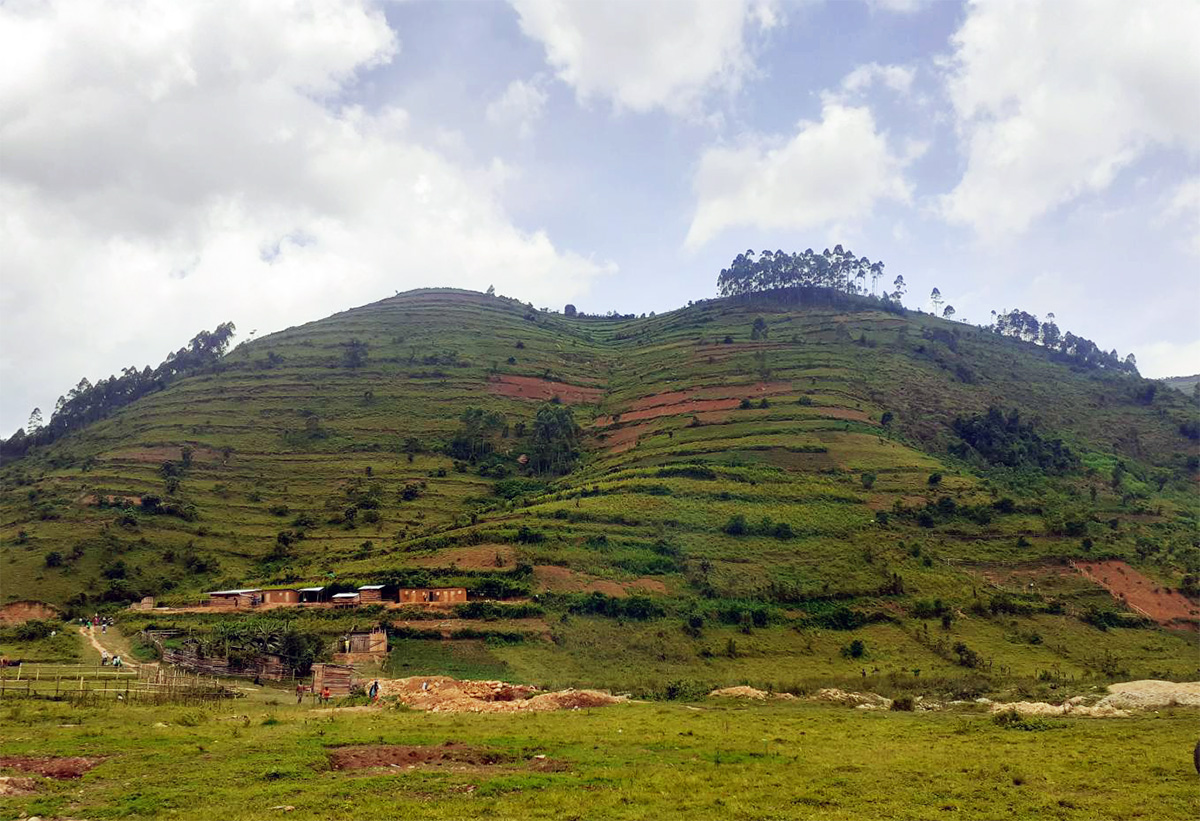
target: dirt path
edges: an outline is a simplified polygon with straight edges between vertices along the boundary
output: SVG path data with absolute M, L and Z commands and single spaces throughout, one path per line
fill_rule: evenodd
M 95 627 L 90 630 L 80 626 L 79 631 L 89 643 L 99 657 L 106 651 L 110 657 L 120 655 L 124 666 L 135 670 L 142 665 L 132 659 L 128 642 L 114 631 L 110 633 L 97 633 Z M 100 642 L 99 638 L 104 638 L 107 644 Z

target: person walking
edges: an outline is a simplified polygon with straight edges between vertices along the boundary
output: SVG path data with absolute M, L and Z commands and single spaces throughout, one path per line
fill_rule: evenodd
M 378 700 L 380 688 L 378 680 L 374 680 L 371 685 L 368 692 L 369 698 L 373 702 Z
M 109 663 L 109 655 L 106 650 L 102 650 L 101 661 L 101 666 L 107 666 Z
M 306 689 L 305 685 L 301 684 L 297 684 L 296 688 L 296 692 L 297 704 L 300 705 L 303 703 L 303 699 Z
M 329 686 L 324 686 L 321 691 L 320 695 L 322 703 L 327 705 L 331 697 L 331 692 Z

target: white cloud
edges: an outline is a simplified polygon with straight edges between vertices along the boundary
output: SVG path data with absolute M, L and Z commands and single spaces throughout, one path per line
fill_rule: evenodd
M 806 229 L 867 218 L 878 200 L 909 200 L 910 187 L 902 174 L 911 157 L 893 152 L 884 133 L 879 131 L 869 109 L 825 102 L 820 122 L 800 122 L 792 138 L 757 138 L 738 148 L 714 147 L 703 153 L 693 184 L 698 203 L 685 243 L 689 248 L 699 247 L 729 226 L 753 226 L 766 229 Z
M 1200 255 L 1200 176 L 1196 176 L 1179 183 L 1168 195 L 1166 204 L 1162 211 L 1163 220 L 1170 223 L 1178 223 L 1184 232 L 1183 243 L 1193 254 Z
M 674 0 L 670 2 L 572 2 L 568 0 L 510 0 L 519 16 L 522 32 L 544 45 L 547 61 L 559 78 L 571 86 L 582 104 L 595 98 L 610 99 L 615 108 L 643 112 L 661 108 L 676 114 L 695 114 L 701 100 L 715 90 L 736 90 L 754 67 L 746 38 L 752 29 L 768 30 L 779 22 L 772 0 Z
M 1130 3 L 1119 0 L 1058 0 L 1052 3 L 1007 0 L 1003 2 L 971 2 L 962 26 L 952 38 L 954 53 L 948 64 L 948 87 L 968 163 L 962 180 L 941 202 L 943 215 L 952 222 L 972 225 L 979 234 L 996 239 L 1022 231 L 1043 214 L 1082 195 L 1106 189 L 1121 170 L 1158 145 L 1200 151 L 1200 4 L 1187 0 Z
M 857 67 L 844 78 L 840 87 L 846 93 L 861 93 L 876 83 L 881 83 L 886 87 L 900 95 L 909 94 L 915 75 L 915 68 L 897 65 L 881 65 L 877 63 L 869 63 Z
M 1163 378 L 1173 376 L 1186 376 L 1200 373 L 1200 339 L 1189 342 L 1158 341 L 1136 346 L 1134 350 L 1140 374 L 1148 378 Z
M 532 136 L 534 125 L 543 116 L 548 94 L 534 81 L 513 80 L 497 99 L 490 103 L 486 110 L 486 118 L 489 123 L 500 128 L 511 129 L 524 139 Z
M 899 14 L 908 14 L 915 13 L 922 10 L 932 4 L 935 0 L 867 0 L 868 5 L 874 9 L 879 9 L 887 12 Z
M 412 139 L 405 111 L 368 111 L 338 102 L 361 70 L 390 61 L 399 47 L 382 14 L 365 1 L 259 4 L 85 3 L 0 5 L 0 139 L 5 149 L 0 175 L 0 247 L 5 248 L 0 299 L 0 409 L 7 434 L 35 403 L 44 408 L 82 376 L 102 377 L 125 365 L 155 363 L 197 331 L 227 320 L 264 333 L 420 285 L 455 285 L 482 289 L 493 282 L 500 291 L 551 304 L 579 297 L 610 266 L 558 249 L 545 234 L 515 228 L 499 202 L 499 187 L 509 172 L 501 162 L 467 167 Z

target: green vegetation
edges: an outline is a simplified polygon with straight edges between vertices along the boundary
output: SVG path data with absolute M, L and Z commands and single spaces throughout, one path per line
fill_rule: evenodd
M 0 796 L 0 814 L 50 817 L 224 819 L 363 817 L 461 818 L 718 818 L 995 818 L 998 806 L 1011 819 L 1192 819 L 1198 808 L 1190 752 L 1195 740 L 1193 714 L 1175 711 L 1129 719 L 995 720 L 973 712 L 873 712 L 799 702 L 750 705 L 709 701 L 699 710 L 673 704 L 620 706 L 532 715 L 389 712 L 318 712 L 295 705 L 288 691 L 266 689 L 232 710 L 111 705 L 85 709 L 54 702 L 8 701 L 0 710 L 0 752 L 7 755 L 95 756 L 101 759 L 82 781 L 38 779 L 36 795 Z M 481 748 L 502 763 L 473 766 L 333 770 L 328 756 L 346 745 L 427 745 L 444 750 L 447 741 Z
M 544 686 L 602 685 L 655 697 L 747 681 L 782 689 L 862 681 L 863 666 L 878 689 L 938 691 L 1036 689 L 1044 677 L 1101 683 L 1125 672 L 1187 678 L 1197 671 L 1188 636 L 1148 621 L 1068 567 L 1067 562 L 1122 560 L 1160 591 L 1194 593 L 1200 565 L 1195 402 L 1124 370 L 1070 362 L 1036 341 L 905 310 L 896 301 L 862 296 L 876 268 L 841 251 L 837 291 L 813 280 L 813 294 L 754 290 L 649 318 L 563 316 L 501 297 L 451 290 L 418 290 L 250 342 L 0 467 L 0 566 L 7 600 L 28 596 L 66 606 L 72 615 L 119 608 L 146 595 L 180 606 L 223 586 L 323 584 L 341 590 L 367 583 L 464 586 L 474 598 L 529 609 L 465 614 L 444 631 L 400 612 L 296 616 L 295 626 L 330 639 L 353 624 L 408 621 L 407 656 L 450 667 L 461 647 L 479 647 L 480 667 Z M 149 624 L 211 629 L 209 614 L 124 614 L 127 633 Z M 857 640 L 865 647 L 860 659 L 840 654 Z

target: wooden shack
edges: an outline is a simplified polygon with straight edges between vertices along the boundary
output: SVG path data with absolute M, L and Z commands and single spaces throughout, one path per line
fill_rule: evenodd
M 360 601 L 359 593 L 355 592 L 336 593 L 330 598 L 335 607 L 349 607 L 358 605 Z
M 360 603 L 377 603 L 382 601 L 382 593 L 385 585 L 368 585 L 362 586 L 358 589 L 359 599 Z
M 324 586 L 311 587 L 299 588 L 297 591 L 299 603 L 304 604 L 322 603 L 323 599 Z
M 380 628 L 376 628 L 369 632 L 357 632 L 344 635 L 339 638 L 337 646 L 339 651 L 334 654 L 334 661 L 343 664 L 350 664 L 382 661 L 388 651 L 388 641 L 386 631 Z
M 209 597 L 208 606 L 223 609 L 232 609 L 254 607 L 261 602 L 261 590 L 256 589 L 238 589 L 211 591 L 207 593 Z
M 264 604 L 299 604 L 299 591 L 295 589 L 267 589 L 262 591 L 262 600 Z
M 350 695 L 354 682 L 353 676 L 354 672 L 353 668 L 348 666 L 329 664 L 314 664 L 312 668 L 313 674 L 312 692 L 319 695 L 323 688 L 328 687 L 332 697 L 344 697 Z
M 403 604 L 431 604 L 462 603 L 467 601 L 467 596 L 465 588 L 436 588 L 432 589 L 400 589 L 398 597 L 398 601 Z

